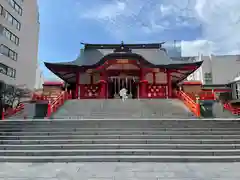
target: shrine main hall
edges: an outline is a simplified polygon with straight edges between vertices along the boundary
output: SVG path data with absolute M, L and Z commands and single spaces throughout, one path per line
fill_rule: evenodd
M 202 61 L 196 62 L 182 61 L 180 57 L 172 59 L 168 55 L 166 50 L 162 47 L 163 43 L 135 44 L 122 44 L 85 44 L 76 60 L 70 62 L 58 63 L 51 63 L 45 62 L 46 67 L 56 75 L 67 83 L 73 94 L 73 98 L 78 99 L 84 99 L 99 98 L 104 99 L 116 98 L 119 96 L 119 92 L 124 86 L 128 91 L 129 98 L 172 98 L 174 89 L 178 86 L 176 85 L 184 80 L 192 73 L 201 66 Z

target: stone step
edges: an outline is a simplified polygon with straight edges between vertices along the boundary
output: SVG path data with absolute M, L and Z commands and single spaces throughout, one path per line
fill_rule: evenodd
M 240 124 L 239 119 L 217 119 L 217 121 L 214 119 L 166 119 L 168 118 L 164 119 L 154 118 L 156 119 L 141 118 L 136 121 L 137 120 L 132 120 L 131 118 L 121 119 L 116 120 L 112 118 L 109 118 L 104 120 L 95 119 L 97 120 L 91 119 L 87 119 L 81 120 L 81 121 L 77 119 L 61 120 L 54 119 L 54 120 L 43 119 L 25 120 L 12 120 L 0 121 L 0 125 L 5 124 L 48 124 L 46 123 L 53 124 L 80 124 L 87 123 L 85 124 L 92 123 L 98 123 L 105 124 L 110 123 L 129 124 L 135 124 L 142 123 L 140 124 L 149 123 L 157 123 L 163 125 L 184 125 L 188 124 L 199 125 L 209 125 L 226 124 L 226 126 L 230 122 L 233 124 Z
M 20 144 L 16 145 L 10 144 L 3 144 L 0 146 L 0 150 L 23 150 L 21 151 L 30 150 L 58 150 L 65 149 L 69 150 L 84 149 L 168 149 L 189 150 L 225 150 L 236 149 L 240 150 L 240 144 L 213 144 L 215 145 L 209 144 L 40 144 L 28 145 Z
M 51 139 L 45 140 L 47 139 L 39 140 L 34 139 L 30 140 L 9 140 L 5 139 L 0 141 L 1 144 L 26 144 L 24 145 L 33 144 L 83 144 L 116 144 L 114 143 L 121 144 L 240 144 L 240 139 L 70 139 L 66 138 L 64 139 Z
M 118 156 L 133 156 L 131 155 L 140 156 L 240 156 L 240 150 L 235 149 L 227 150 L 194 150 L 184 149 L 186 150 L 178 149 L 69 149 L 71 150 L 66 149 L 62 149 L 60 150 L 23 150 L 25 151 L 19 150 L 0 150 L 0 156 Z
M 4 129 L 5 128 L 18 128 L 20 127 L 25 129 L 30 128 L 36 127 L 41 128 L 99 128 L 126 129 L 130 128 L 132 129 L 137 128 L 141 129 L 148 128 L 157 128 L 161 129 L 168 128 L 168 129 L 173 128 L 181 128 L 179 129 L 187 128 L 185 129 L 192 128 L 200 129 L 203 128 L 214 128 L 212 129 L 221 128 L 232 128 L 234 129 L 239 128 L 240 130 L 240 123 L 235 123 L 231 122 L 225 123 L 215 123 L 217 124 L 211 123 L 207 124 L 201 123 L 191 123 L 191 122 L 183 124 L 179 123 L 180 124 L 173 124 L 169 122 L 169 124 L 165 124 L 160 121 L 161 120 L 150 122 L 153 120 L 149 120 L 149 122 L 141 122 L 137 123 L 138 120 L 131 120 L 137 122 L 131 122 L 130 120 L 129 124 L 126 122 L 124 123 L 118 122 L 117 118 L 116 120 L 111 121 L 105 120 L 101 120 L 104 122 L 97 122 L 97 119 L 95 123 L 93 122 L 95 121 L 85 122 L 86 121 L 81 122 L 83 120 L 78 120 L 79 122 L 73 123 L 69 122 L 69 123 L 65 122 L 65 123 L 56 122 L 46 123 L 33 123 L 19 124 L 6 124 L 4 125 L 0 124 L 0 130 Z
M 240 135 L 145 135 L 147 134 L 141 135 L 121 135 L 117 134 L 113 135 L 114 134 L 108 135 L 87 135 L 83 134 L 85 135 L 54 135 L 48 136 L 50 135 L 44 136 L 31 136 L 33 135 L 27 136 L 28 135 L 22 136 L 18 136 L 10 135 L 6 136 L 0 135 L 0 139 L 17 140 L 57 140 L 66 139 L 66 138 L 70 140 L 75 139 L 91 139 L 95 140 L 100 139 L 166 139 L 170 140 L 181 139 L 207 139 L 211 140 L 218 139 L 222 140 L 229 139 L 239 139 L 240 141 Z
M 227 162 L 240 162 L 240 156 L 56 156 L 4 156 L 0 156 L 0 162 L 18 162 L 22 163 L 26 162 L 31 163 L 48 163 L 53 162 L 51 163 L 80 162 L 212 162 L 210 163 L 216 162 L 220 163 Z
M 146 131 L 134 130 L 131 131 L 127 130 L 116 130 L 114 131 L 110 130 L 106 131 L 102 130 L 92 130 L 94 131 L 89 130 L 85 130 L 85 129 L 77 131 L 51 131 L 51 129 L 48 131 L 27 131 L 13 132 L 15 131 L 9 132 L 1 132 L 0 134 L 3 136 L 53 136 L 58 136 L 63 135 L 61 136 L 78 135 L 120 135 L 118 136 L 125 135 L 176 135 L 204 135 L 220 135 L 224 136 L 229 135 L 239 135 L 240 137 L 240 128 L 239 131 L 202 131 L 204 130 L 198 131 L 199 130 L 193 131 L 166 131 L 156 131 L 154 130 L 150 131 L 144 130 Z
M 0 128 L 0 134 L 4 135 L 5 134 L 12 134 L 17 133 L 21 134 L 34 132 L 39 133 L 37 132 L 46 133 L 69 133 L 73 132 L 73 134 L 79 134 L 77 133 L 83 134 L 87 134 L 92 133 L 94 134 L 103 132 L 107 134 L 112 134 L 109 132 L 115 132 L 115 134 L 123 134 L 127 131 L 128 132 L 135 131 L 150 132 L 152 131 L 157 132 L 160 134 L 171 134 L 171 132 L 173 132 L 172 134 L 188 134 L 194 132 L 204 132 L 207 134 L 211 133 L 214 134 L 215 132 L 219 132 L 221 131 L 223 135 L 225 134 L 229 134 L 231 131 L 233 135 L 234 134 L 238 135 L 240 131 L 240 129 L 238 128 L 178 128 L 148 128 L 133 128 L 135 129 L 129 128 L 122 129 L 110 128 L 76 128 L 72 127 L 72 128 L 68 127 L 64 128 L 65 127 L 57 128 L 44 127 L 40 128 L 36 127 L 29 128 L 13 127 L 14 128 L 9 127 L 7 128 Z M 227 133 L 224 132 L 229 132 Z

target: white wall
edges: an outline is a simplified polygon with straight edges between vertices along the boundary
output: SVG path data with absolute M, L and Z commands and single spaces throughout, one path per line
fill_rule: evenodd
M 192 76 L 188 77 L 188 80 L 198 80 L 203 82 L 204 85 L 204 74 L 212 72 L 212 83 L 215 84 L 226 84 L 233 81 L 236 77 L 240 71 L 240 56 L 238 55 L 226 55 L 224 56 L 211 56 L 211 58 L 208 56 L 204 56 L 201 58 L 196 57 L 196 60 L 203 60 L 203 63 L 201 67 L 195 72 L 194 72 Z
M 39 66 L 38 66 L 36 70 L 36 74 L 35 87 L 33 88 L 38 89 L 40 89 L 44 87 L 42 86 L 44 82 L 44 77 L 43 72 Z

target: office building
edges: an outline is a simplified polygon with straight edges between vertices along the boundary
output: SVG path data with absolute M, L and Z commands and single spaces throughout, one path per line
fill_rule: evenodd
M 4 81 L 6 84 L 19 85 L 26 85 L 27 88 L 33 89 L 35 85 L 36 78 L 37 60 L 38 51 L 39 19 L 39 14 L 38 9 L 37 0 L 0 0 L 0 80 Z
M 234 81 L 235 78 L 239 76 L 240 72 L 240 55 L 212 55 L 208 56 L 203 56 L 195 57 L 193 61 L 203 61 L 203 62 L 200 68 L 198 69 L 186 79 L 191 80 L 195 80 L 200 81 L 204 84 L 208 85 L 213 84 L 217 85 L 218 84 L 227 84 L 233 81 Z

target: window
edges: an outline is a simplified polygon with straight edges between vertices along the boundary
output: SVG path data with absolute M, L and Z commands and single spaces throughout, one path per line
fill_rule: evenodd
M 0 5 L 1 9 L 0 7 L 1 12 L 1 16 L 2 16 L 17 29 L 20 31 L 21 26 L 20 22 L 15 19 L 11 14 Z
M 204 78 L 205 84 L 212 84 L 212 73 L 204 73 Z
M 17 45 L 19 45 L 19 38 L 14 34 L 6 28 L 4 26 L 3 28 L 3 32 L 2 33 L 6 38 L 10 40 Z
M 3 8 L 4 7 L 0 6 L 0 14 L 2 15 Z
M 0 64 L 0 73 L 3 74 L 4 74 L 10 77 L 15 78 L 16 76 L 16 70 L 1 63 Z
M 22 8 L 19 6 L 21 5 L 19 5 L 14 1 L 16 0 L 7 0 L 9 4 L 18 14 L 22 16 Z
M 0 73 L 5 74 L 7 74 L 7 66 L 1 63 L 0 64 Z
M 17 61 L 17 58 L 18 54 L 17 53 L 6 46 L 2 44 L 0 47 L 0 53 L 1 53 L 6 56 L 12 59 L 13 60 Z
M 240 99 L 240 82 L 237 82 L 236 87 L 236 98 L 239 99 Z

